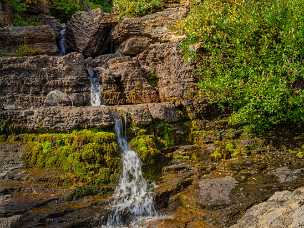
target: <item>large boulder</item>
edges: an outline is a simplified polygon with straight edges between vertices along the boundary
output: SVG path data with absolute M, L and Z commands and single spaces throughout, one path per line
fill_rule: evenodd
M 154 41 L 164 42 L 180 40 L 181 36 L 171 29 L 176 23 L 186 15 L 187 9 L 183 7 L 177 7 L 175 8 L 169 8 L 162 11 L 141 17 L 131 18 L 126 18 L 119 23 L 114 29 L 112 35 L 113 42 L 115 46 L 118 46 L 128 39 L 135 36 L 143 36 L 151 38 Z
M 59 90 L 66 93 L 73 105 L 78 106 L 89 104 L 90 96 L 90 82 L 87 75 L 83 56 L 78 53 L 72 53 L 62 57 L 41 55 L 39 56 L 17 58 L 13 57 L 0 59 L 0 103 L 4 109 L 10 107 L 20 108 L 39 107 L 44 106 L 47 95 L 52 91 Z
M 261 203 L 250 208 L 240 220 L 234 225 L 230 228 L 241 228 L 245 227 L 250 228 L 283 228 L 287 227 L 294 228 L 299 228 L 304 227 L 304 188 L 302 187 L 292 192 L 288 191 L 277 192 L 269 199 L 265 202 Z
M 159 102 L 159 97 L 157 89 L 149 81 L 149 72 L 142 68 L 139 62 L 130 58 L 126 57 L 115 57 L 108 60 L 105 64 L 101 66 L 96 68 L 99 73 L 101 79 L 102 91 L 102 97 L 105 105 L 125 104 L 129 104 L 152 103 Z
M 0 47 L 2 54 L 7 55 L 13 56 L 18 55 L 20 56 L 25 55 L 36 55 L 43 54 L 54 55 L 57 53 L 56 36 L 55 32 L 50 26 L 46 25 L 42 25 L 38 26 L 34 26 L 14 27 L 8 27 L 0 29 Z
M 67 94 L 62 92 L 58 90 L 54 90 L 47 94 L 45 101 L 45 105 L 48 106 L 71 106 L 72 104 L 72 103 L 68 95 Z
M 199 195 L 201 205 L 210 207 L 217 206 L 227 205 L 231 202 L 230 195 L 232 191 L 236 186 L 238 182 L 232 177 L 228 176 L 227 177 L 223 177 L 211 179 L 202 179 L 199 183 Z
M 86 56 L 95 56 L 106 53 L 111 51 L 111 38 L 110 34 L 113 28 L 116 23 L 116 20 L 112 14 L 103 13 L 99 8 L 88 12 L 78 12 L 73 15 L 71 19 L 67 24 L 66 31 L 66 43 L 67 47 L 73 51 L 82 52 Z
M 157 85 L 159 89 L 159 93 L 160 99 L 163 102 L 171 101 L 172 102 L 177 102 L 193 98 L 193 94 L 195 94 L 197 90 L 196 84 L 196 80 L 193 74 L 193 66 L 185 62 L 181 53 L 178 47 L 178 43 L 156 43 L 149 46 L 149 48 L 139 55 L 137 58 L 140 63 L 146 70 L 154 73 L 157 80 Z

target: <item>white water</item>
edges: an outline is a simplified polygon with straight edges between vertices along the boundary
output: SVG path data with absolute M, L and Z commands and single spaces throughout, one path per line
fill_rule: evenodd
M 128 145 L 127 139 L 123 132 L 124 132 L 123 124 L 121 118 L 115 117 L 115 131 L 117 136 L 117 140 L 120 148 L 122 152 L 123 166 L 123 170 L 120 179 L 119 183 L 114 193 L 114 200 L 112 204 L 112 208 L 113 210 L 107 221 L 106 227 L 122 227 L 127 220 L 129 221 L 126 223 L 133 223 L 133 224 L 142 219 L 145 218 L 157 216 L 157 213 L 155 209 L 152 194 L 153 193 L 149 192 L 147 183 L 143 176 L 141 168 L 142 164 L 140 160 L 135 151 L 131 150 Z
M 100 90 L 100 85 L 98 75 L 92 68 L 89 68 L 88 71 L 89 76 L 91 84 L 91 106 L 100 106 L 101 104 Z
M 60 30 L 59 40 L 58 42 L 60 56 L 61 54 L 62 56 L 66 54 L 65 39 L 65 35 L 66 29 L 64 26 L 63 29 Z

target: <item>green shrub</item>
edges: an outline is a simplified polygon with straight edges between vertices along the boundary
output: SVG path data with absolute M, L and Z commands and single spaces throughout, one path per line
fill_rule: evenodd
M 234 1 L 206 0 L 193 3 L 189 15 L 182 23 L 182 27 L 187 37 L 181 46 L 187 59 L 196 60 L 200 66 L 197 72 L 201 78 L 199 85 L 204 95 L 210 103 L 214 103 L 225 110 L 229 109 L 231 113 L 230 124 L 244 125 L 256 131 L 261 132 L 282 124 L 304 124 L 304 91 L 303 87 L 304 75 L 303 57 L 304 53 L 304 12 L 303 8 L 304 0 L 252 0 L 248 1 L 238 0 Z
M 115 0 L 113 1 L 114 5 L 114 9 L 119 13 L 120 17 L 129 16 L 142 16 L 153 12 L 158 9 L 162 8 L 162 0 Z

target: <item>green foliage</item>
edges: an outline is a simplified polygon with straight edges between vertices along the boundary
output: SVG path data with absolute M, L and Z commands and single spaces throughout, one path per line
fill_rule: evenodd
M 16 26 L 37 26 L 41 24 L 41 22 L 38 17 L 34 16 L 29 17 L 27 16 L 22 16 L 18 14 L 14 15 L 13 21 L 13 25 Z
M 27 148 L 26 153 L 24 157 L 26 162 L 30 167 L 49 168 L 59 168 L 66 172 L 72 173 L 78 180 L 88 183 L 97 184 L 106 184 L 113 183 L 118 179 L 119 175 L 118 171 L 120 166 L 120 159 L 114 133 L 89 130 L 82 130 L 80 131 L 73 131 L 72 133 L 48 134 L 25 134 L 21 137 Z
M 25 10 L 26 12 L 27 7 L 27 3 L 26 5 L 25 1 L 21 0 L 9 0 L 11 6 L 14 13 L 18 13 L 16 14 L 23 13 Z
M 159 122 L 155 125 L 156 135 L 159 136 L 161 145 L 164 147 L 169 147 L 174 145 L 175 143 L 174 136 L 173 138 L 174 131 L 171 125 L 165 122 Z
M 53 0 L 51 6 L 51 13 L 55 16 L 63 21 L 67 21 L 75 12 L 85 10 L 89 8 L 100 8 L 104 11 L 106 12 L 110 12 L 112 8 L 112 7 L 109 1 L 105 0 Z
M 139 135 L 131 140 L 130 142 L 130 146 L 135 150 L 145 165 L 152 165 L 156 163 L 157 162 L 156 158 L 159 156 L 160 152 L 157 146 L 157 142 L 156 138 L 152 135 Z
M 304 159 L 304 143 L 300 148 L 290 149 L 289 152 L 296 154 L 297 157 L 302 159 L 303 157 Z
M 209 101 L 226 110 L 231 110 L 230 124 L 244 125 L 257 132 L 261 132 L 282 124 L 299 124 L 304 123 L 304 90 L 302 85 L 304 81 L 303 49 L 304 43 L 304 0 L 253 0 L 247 1 L 239 0 L 233 1 L 211 0 L 193 2 L 189 16 L 182 22 L 182 27 L 187 36 L 182 45 L 186 58 L 191 60 L 196 59 L 200 66 L 197 73 L 202 77 L 199 85 L 204 95 Z
M 162 8 L 162 0 L 115 0 L 113 1 L 114 5 L 114 9 L 119 13 L 120 17 L 131 16 L 142 16 L 153 12 L 158 9 Z
M 161 170 L 163 166 L 166 162 L 166 160 L 163 156 L 160 151 L 159 138 L 153 135 L 147 135 L 144 131 L 140 131 L 143 133 L 139 134 L 130 141 L 130 147 L 138 154 L 140 158 L 143 163 L 143 170 L 144 176 L 148 179 L 153 180 L 158 178 L 161 173 Z
M 31 47 L 24 43 L 19 46 L 18 47 L 16 50 L 16 56 L 20 57 L 25 56 L 31 56 L 39 54 L 40 51 L 37 49 Z

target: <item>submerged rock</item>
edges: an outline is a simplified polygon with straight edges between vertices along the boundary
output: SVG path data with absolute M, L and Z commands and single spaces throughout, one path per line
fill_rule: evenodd
M 303 203 L 304 199 L 304 188 L 302 187 L 292 192 L 288 191 L 277 192 L 265 202 L 254 206 L 248 210 L 242 218 L 238 221 L 236 225 L 231 226 L 231 228 L 241 228 L 245 227 L 252 228 L 283 228 L 288 227 L 295 228 L 299 228 L 304 226 L 304 207 Z

